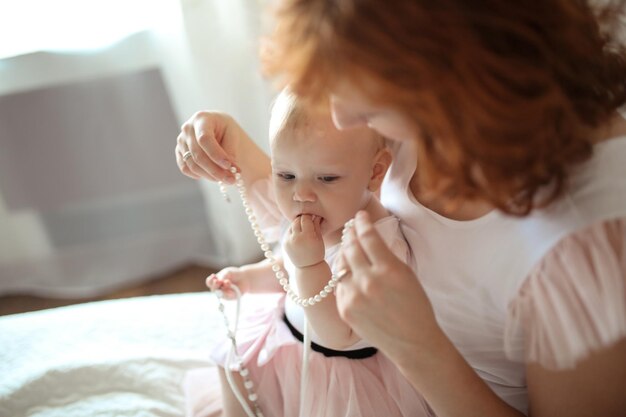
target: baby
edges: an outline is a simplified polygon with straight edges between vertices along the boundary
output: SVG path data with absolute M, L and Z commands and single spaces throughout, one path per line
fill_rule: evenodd
M 315 297 L 341 267 L 341 240 L 343 227 L 360 209 L 368 212 L 377 230 L 397 257 L 406 262 L 409 256 L 408 247 L 400 230 L 398 220 L 384 209 L 377 196 L 392 158 L 383 138 L 368 129 L 338 131 L 327 114 L 307 112 L 293 95 L 283 90 L 274 104 L 270 126 L 272 181 L 263 180 L 251 187 L 251 203 L 264 231 L 282 226 L 283 266 L 289 278 L 289 284 L 301 298 Z M 257 390 L 259 404 L 265 415 L 286 416 L 371 415 L 400 416 L 411 412 L 410 404 L 420 403 L 419 396 L 391 362 L 365 341 L 361 340 L 339 316 L 333 292 L 313 306 L 304 308 L 288 297 L 281 297 L 280 302 L 242 317 L 241 332 L 237 336 L 238 348 Z M 227 268 L 207 278 L 207 284 L 211 290 L 221 289 L 227 298 L 235 297 L 231 287 L 234 283 L 242 293 L 284 292 L 267 261 L 256 264 Z M 307 321 L 311 329 L 312 351 L 309 359 L 308 388 L 301 401 L 299 380 L 302 367 L 302 341 Z M 221 369 L 224 409 L 226 417 L 246 415 L 227 384 Z M 223 368 L 228 346 L 227 342 L 213 350 L 213 357 Z

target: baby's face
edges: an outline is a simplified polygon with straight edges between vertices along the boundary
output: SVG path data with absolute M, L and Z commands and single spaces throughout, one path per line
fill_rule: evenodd
M 326 242 L 339 241 L 344 223 L 355 216 L 357 211 L 365 207 L 371 197 L 368 187 L 373 171 L 374 157 L 378 149 L 372 138 L 372 132 L 367 129 L 356 129 L 342 132 L 335 129 L 330 119 L 299 128 L 292 132 L 284 132 L 272 142 L 272 174 L 278 206 L 282 214 L 290 221 L 303 214 L 313 214 L 321 217 L 321 232 Z

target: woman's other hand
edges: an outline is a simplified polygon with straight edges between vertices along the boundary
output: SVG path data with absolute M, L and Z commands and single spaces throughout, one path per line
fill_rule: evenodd
M 376 230 L 365 212 L 359 212 L 355 219 L 355 226 L 346 233 L 342 251 L 343 261 L 351 272 L 339 282 L 336 292 L 338 309 L 341 316 L 361 338 L 367 340 L 386 354 L 398 365 L 414 363 L 420 353 L 424 353 L 426 358 L 434 353 L 434 346 L 428 342 L 441 336 L 441 331 L 436 322 L 431 305 L 421 285 L 411 268 L 395 256 L 386 245 Z

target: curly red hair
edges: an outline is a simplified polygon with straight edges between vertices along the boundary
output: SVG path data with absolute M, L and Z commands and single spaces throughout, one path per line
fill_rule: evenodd
M 346 79 L 353 83 L 374 82 L 377 87 L 373 101 L 402 112 L 420 133 L 418 179 L 423 189 L 458 201 L 469 198 L 485 200 L 507 213 L 525 215 L 537 206 L 549 203 L 562 194 L 571 166 L 589 158 L 592 150 L 589 132 L 604 123 L 626 100 L 626 52 L 615 36 L 624 13 L 624 1 L 613 2 L 595 10 L 584 0 L 442 0 L 435 2 L 423 0 L 281 0 L 276 16 L 276 26 L 264 64 L 267 73 L 290 85 L 295 93 L 317 103 L 327 102 L 328 96 L 338 83 Z

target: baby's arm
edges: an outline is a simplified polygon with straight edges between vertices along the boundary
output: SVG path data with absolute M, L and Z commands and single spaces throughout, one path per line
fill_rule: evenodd
M 288 236 L 285 242 L 285 249 L 289 255 L 295 267 L 295 278 L 297 282 L 301 298 L 308 298 L 317 294 L 328 282 L 331 277 L 331 269 L 324 259 L 324 245 L 319 228 L 320 217 L 304 215 L 296 219 L 291 225 Z M 327 298 L 314 305 L 304 309 L 308 321 L 324 346 L 336 349 L 343 349 L 352 345 L 360 339 L 344 321 L 340 318 L 334 297 L 331 293 Z
M 235 298 L 235 294 L 231 287 L 232 284 L 236 285 L 242 294 L 247 293 L 268 293 L 281 292 L 282 288 L 276 279 L 269 261 L 265 260 L 259 262 L 238 267 L 227 267 L 215 274 L 211 274 L 206 280 L 206 285 L 213 291 L 218 290 L 222 290 L 227 299 L 231 299 Z M 282 265 L 282 260 L 278 259 L 278 263 Z

